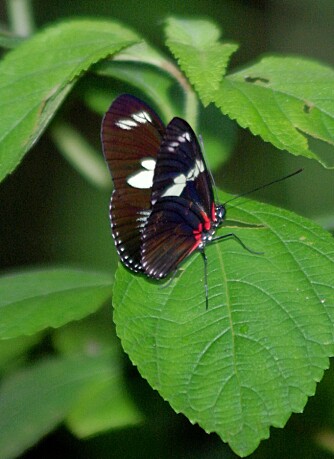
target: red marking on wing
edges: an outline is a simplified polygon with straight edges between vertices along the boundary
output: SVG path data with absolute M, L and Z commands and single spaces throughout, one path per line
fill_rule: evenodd
M 211 222 L 209 218 L 205 212 L 203 211 L 202 210 L 201 215 L 204 221 L 204 229 L 207 231 L 209 231 L 211 227 Z
M 215 221 L 217 220 L 216 215 L 216 211 L 215 204 L 213 201 L 211 209 L 211 215 L 212 221 L 216 222 Z
M 199 224 L 197 229 L 193 230 L 193 234 L 195 238 L 196 241 L 200 241 L 201 239 L 202 234 L 203 230 L 203 224 L 201 223 Z

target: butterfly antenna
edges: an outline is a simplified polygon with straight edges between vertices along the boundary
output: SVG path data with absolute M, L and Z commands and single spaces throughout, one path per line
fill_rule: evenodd
M 267 183 L 256 188 L 241 194 L 232 198 L 224 203 L 224 206 L 228 203 L 234 200 L 239 198 L 253 193 L 257 191 L 287 179 L 296 175 L 302 172 L 303 170 L 303 168 L 300 169 L 292 173 L 280 178 Z

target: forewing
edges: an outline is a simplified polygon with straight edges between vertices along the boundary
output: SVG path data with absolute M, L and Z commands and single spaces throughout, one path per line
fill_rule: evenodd
M 201 241 L 199 232 L 204 224 L 203 212 L 196 204 L 190 203 L 186 199 L 178 197 L 166 197 L 160 199 L 154 206 L 152 212 L 149 217 L 142 235 L 142 265 L 146 275 L 155 278 L 162 278 L 173 272 L 184 259 L 197 248 Z
M 110 212 L 112 231 L 118 253 L 123 263 L 131 269 L 138 271 L 142 270 L 140 256 L 141 234 L 150 213 L 151 203 L 151 192 L 155 163 L 165 129 L 163 124 L 158 116 L 147 104 L 133 96 L 125 94 L 118 97 L 112 104 L 103 119 L 101 134 L 104 155 L 113 179 L 114 189 L 110 205 Z
M 153 206 L 160 198 L 167 197 L 181 197 L 200 206 L 208 216 L 212 216 L 213 202 L 213 195 L 211 177 L 208 172 L 203 155 L 196 136 L 189 124 L 184 120 L 180 118 L 174 118 L 168 125 L 159 151 L 153 181 L 152 196 L 151 200 Z

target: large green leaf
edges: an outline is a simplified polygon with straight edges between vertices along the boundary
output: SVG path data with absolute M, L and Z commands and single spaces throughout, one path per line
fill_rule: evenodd
M 14 50 L 6 55 L 0 65 L 0 105 L 1 113 L 0 136 L 0 180 L 14 169 L 28 150 L 32 146 L 44 129 L 60 103 L 71 88 L 75 80 L 87 70 L 94 63 L 140 40 L 138 36 L 120 24 L 113 22 L 94 20 L 75 20 L 57 24 L 39 33 L 31 39 L 24 42 Z
M 111 295 L 111 288 L 112 280 L 109 274 L 69 269 L 50 269 L 35 271 L 19 272 L 0 277 L 0 338 L 12 338 L 22 335 L 30 335 L 49 327 L 57 328 L 71 321 L 80 319 L 97 310 Z
M 329 234 L 316 225 L 290 212 L 267 205 L 244 200 L 242 207 L 227 209 L 230 221 L 259 225 L 251 227 L 227 225 L 219 233 L 235 232 L 250 249 L 264 251 L 264 255 L 254 255 L 245 250 L 233 239 L 210 245 L 207 249 L 208 262 L 209 310 L 205 310 L 205 299 L 203 283 L 203 264 L 200 255 L 190 257 L 170 286 L 162 289 L 161 284 L 130 273 L 123 268 L 118 270 L 114 288 L 115 323 L 124 348 L 141 373 L 178 412 L 182 412 L 193 422 L 197 422 L 208 432 L 215 432 L 241 456 L 249 454 L 256 448 L 261 439 L 269 437 L 269 426 L 283 427 L 292 412 L 302 412 L 308 397 L 314 394 L 316 385 L 328 364 L 328 357 L 333 354 L 334 320 L 334 242 Z

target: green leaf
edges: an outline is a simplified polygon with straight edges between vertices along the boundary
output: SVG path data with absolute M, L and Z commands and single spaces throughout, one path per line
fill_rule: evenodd
M 109 76 L 118 79 L 136 87 L 148 95 L 159 108 L 167 123 L 175 114 L 175 110 L 170 96 L 173 84 L 175 84 L 178 77 L 179 77 L 178 70 L 161 52 L 156 50 L 144 41 L 126 48 L 117 54 L 113 61 L 106 61 L 97 64 L 94 68 L 98 75 Z M 109 108 L 105 106 L 104 111 Z
M 204 105 L 214 102 L 224 114 L 237 121 L 239 125 L 250 130 L 253 134 L 261 136 L 263 140 L 270 142 L 279 149 L 319 161 L 324 167 L 331 167 L 310 150 L 306 134 L 334 145 L 334 70 L 326 66 L 310 60 L 294 57 L 265 57 L 260 62 L 224 77 L 230 56 L 238 47 L 233 44 L 223 44 L 219 42 L 219 29 L 211 22 L 199 20 L 183 20 L 169 19 L 166 30 L 168 46 L 178 60 L 181 67 L 195 88 Z
M 106 57 L 115 53 L 139 40 L 138 36 L 118 23 L 95 20 L 77 20 L 60 23 L 45 30 L 28 40 L 6 55 L 0 65 L 0 99 L 2 119 L 0 127 L 0 180 L 14 169 L 28 150 L 36 141 L 52 117 L 60 102 L 70 89 L 78 77 L 88 70 L 91 65 Z
M 170 97 L 170 93 L 172 86 L 175 82 L 168 74 L 158 69 L 151 65 L 137 64 L 117 61 L 101 63 L 98 67 L 98 74 L 100 75 L 112 77 L 130 84 L 138 88 L 150 97 L 159 108 L 166 122 L 170 121 L 173 116 L 175 116 L 175 110 L 173 110 Z M 106 111 L 108 106 L 103 110 Z M 110 99 L 109 106 L 111 101 Z
M 133 426 L 142 422 L 143 418 L 126 391 L 124 382 L 118 374 L 111 378 L 102 376 L 93 384 L 89 385 L 81 394 L 68 416 L 66 422 L 71 431 L 77 436 L 81 438 L 87 437 L 101 433 L 108 430 Z
M 106 312 L 103 308 L 98 313 L 76 322 L 72 322 L 54 331 L 52 335 L 52 341 L 55 348 L 58 352 L 67 356 L 71 356 L 79 354 L 94 355 L 107 352 L 115 358 L 119 356 L 120 350 L 119 341 L 116 336 L 112 320 L 110 309 L 108 307 Z
M 109 274 L 67 269 L 50 269 L 46 270 L 13 273 L 0 278 L 0 338 L 13 338 L 17 336 L 33 334 L 48 327 L 59 327 L 71 321 L 80 319 L 96 311 L 111 295 L 111 286 L 112 280 Z
M 124 381 L 120 372 L 115 371 L 111 374 L 96 375 L 96 379 L 82 392 L 68 413 L 66 422 L 73 433 L 81 438 L 97 434 L 110 429 L 120 428 L 136 424 L 142 420 L 141 415 L 126 391 Z M 68 356 L 73 356 L 83 354 L 91 356 L 108 354 L 114 363 L 121 363 L 121 348 L 115 334 L 110 311 L 108 309 L 109 314 L 103 311 L 82 321 L 72 323 L 55 331 L 53 335 L 53 341 L 57 350 Z
M 252 255 L 232 239 L 209 245 L 206 250 L 208 258 L 209 310 L 205 310 L 205 298 L 203 282 L 203 263 L 200 254 L 189 257 L 170 286 L 162 289 L 161 284 L 130 273 L 122 267 L 117 272 L 114 289 L 115 323 L 124 348 L 141 373 L 149 382 L 176 411 L 184 413 L 192 422 L 198 422 L 207 432 L 215 432 L 241 456 L 249 455 L 264 438 L 269 437 L 269 426 L 283 427 L 292 412 L 301 412 L 329 364 L 328 357 L 333 354 L 334 315 L 334 243 L 329 234 L 313 223 L 288 211 L 250 201 L 243 201 L 242 208 L 229 207 L 228 216 L 231 221 L 259 225 L 254 227 L 240 227 L 226 224 L 220 234 L 235 233 L 251 250 L 264 251 L 263 255 Z
M 62 422 L 81 395 L 81 391 L 86 392 L 88 388 L 102 378 L 112 378 L 116 370 L 112 367 L 110 357 L 106 354 L 93 357 L 84 356 L 64 359 L 56 358 L 41 361 L 37 364 L 14 374 L 4 379 L 0 388 L 0 455 L 2 459 L 8 459 L 16 457 L 27 448 L 32 445 Z
M 326 165 L 316 154 L 310 151 L 307 139 L 303 133 L 334 145 L 334 70 L 315 62 L 306 59 L 287 57 L 268 57 L 263 59 L 258 63 L 239 72 L 230 75 L 225 78 L 215 96 L 215 104 L 226 114 L 237 121 L 242 127 L 248 127 L 253 134 L 261 136 L 265 141 L 269 141 L 279 149 L 284 149 L 295 155 L 301 155 L 308 158 L 317 159 L 322 165 Z
M 218 88 L 221 81 L 225 73 L 228 62 L 231 56 L 237 49 L 238 45 L 230 43 L 219 43 L 220 31 L 218 27 L 212 22 L 205 20 L 195 20 L 170 18 L 167 22 L 166 30 L 167 40 L 167 45 L 178 60 L 181 68 L 185 73 L 200 95 L 202 101 L 205 106 L 212 102 L 213 95 Z

